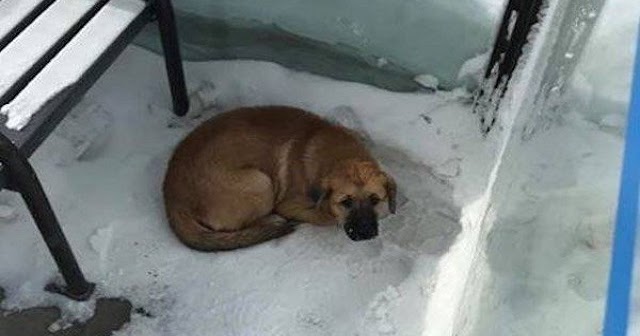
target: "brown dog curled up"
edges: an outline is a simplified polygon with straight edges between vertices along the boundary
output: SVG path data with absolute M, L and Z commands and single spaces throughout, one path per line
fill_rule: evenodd
M 286 235 L 294 230 L 294 221 L 324 226 L 342 225 L 349 238 L 356 241 L 374 238 L 378 233 L 378 217 L 395 212 L 396 185 L 392 177 L 383 171 L 367 150 L 356 134 L 344 127 L 328 122 L 309 112 L 289 107 L 270 106 L 265 107 L 241 108 L 218 115 L 200 125 L 179 144 L 169 162 L 163 186 L 165 208 L 171 228 L 184 244 L 196 250 L 207 251 L 229 250 L 250 246 Z

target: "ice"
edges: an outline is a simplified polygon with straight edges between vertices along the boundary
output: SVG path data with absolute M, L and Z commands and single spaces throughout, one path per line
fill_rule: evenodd
M 275 27 L 298 36 L 322 43 L 326 47 L 357 56 L 373 66 L 384 67 L 391 65 L 397 69 L 415 75 L 427 73 L 438 77 L 443 87 L 452 88 L 458 83 L 456 76 L 461 65 L 474 55 L 486 51 L 491 45 L 496 24 L 505 0 L 481 0 L 447 1 L 434 0 L 389 2 L 385 0 L 354 0 L 344 3 L 285 0 L 273 0 L 264 6 L 255 6 L 255 2 L 250 0 L 226 0 L 220 1 L 186 0 L 175 3 L 176 9 L 210 20 L 220 20 L 231 27 L 271 29 Z M 247 54 L 247 45 L 225 48 L 224 44 L 234 44 L 223 36 L 218 40 L 206 35 L 217 36 L 218 32 L 213 29 L 209 31 L 188 30 L 183 35 L 201 44 L 194 47 L 199 57 L 218 58 L 229 53 L 242 57 Z M 326 60 L 319 60 L 320 64 L 314 64 L 315 69 L 323 67 Z M 259 57 L 265 54 L 265 49 L 254 54 Z M 290 57 L 294 57 L 300 53 L 292 52 Z M 295 63 L 294 59 L 283 63 Z

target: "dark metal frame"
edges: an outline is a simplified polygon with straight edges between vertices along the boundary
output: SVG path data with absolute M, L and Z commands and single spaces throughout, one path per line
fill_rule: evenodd
M 0 187 L 20 193 L 28 208 L 46 244 L 64 279 L 66 285 L 54 284 L 47 285 L 45 289 L 65 295 L 75 300 L 87 300 L 93 292 L 95 284 L 88 282 L 85 278 L 33 168 L 27 160 L 64 117 L 80 100 L 85 93 L 114 61 L 145 25 L 155 19 L 158 21 L 175 114 L 181 117 L 187 113 L 189 106 L 173 10 L 170 0 L 148 0 L 145 8 L 138 16 L 117 38 L 83 75 L 78 82 L 58 95 L 34 116 L 28 125 L 20 131 L 11 130 L 2 125 L 0 131 Z M 80 30 L 109 1 L 101 0 L 86 15 L 27 72 L 19 80 L 10 93 L 0 98 L 1 105 L 13 99 L 42 69 Z M 35 9 L 6 36 L 0 39 L 0 51 L 25 28 L 52 4 L 56 0 L 44 0 Z
M 509 0 L 506 7 L 494 45 L 489 62 L 485 71 L 484 81 L 479 90 L 472 111 L 480 116 L 481 130 L 486 135 L 495 124 L 500 101 L 505 94 L 514 71 L 523 53 L 523 48 L 533 27 L 538 22 L 544 0 Z

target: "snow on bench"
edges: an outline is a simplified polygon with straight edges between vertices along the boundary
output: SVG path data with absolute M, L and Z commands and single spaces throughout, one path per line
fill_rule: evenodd
M 110 0 L 80 31 L 29 83 L 11 102 L 1 107 L 0 112 L 7 115 L 7 128 L 21 130 L 42 106 L 65 89 L 77 82 L 91 65 L 144 9 L 145 3 L 140 0 Z M 0 96 L 41 56 L 84 14 L 96 4 L 97 0 L 65 0 L 56 2 L 0 53 L 0 64 L 4 64 L 0 71 Z
M 88 11 L 90 10 L 97 0 L 65 0 L 55 2 L 7 46 L 0 53 L 0 65 L 0 97 L 4 95 L 19 78 L 30 68 Z
M 2 0 L 0 3 L 0 40 L 6 36 L 25 18 L 43 2 L 40 0 Z
M 65 295 L 74 300 L 88 300 L 96 286 L 86 280 L 67 241 L 41 184 L 28 159 L 86 92 L 148 23 L 157 19 L 175 115 L 185 116 L 189 106 L 172 4 L 170 0 L 0 0 L 0 190 L 7 189 L 21 194 L 40 232 L 64 279 L 64 285 L 58 282 L 47 284 L 46 290 Z

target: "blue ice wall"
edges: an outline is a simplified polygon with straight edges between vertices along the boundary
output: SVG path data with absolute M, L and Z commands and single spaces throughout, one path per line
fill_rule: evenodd
M 415 88 L 409 83 L 416 74 L 430 74 L 438 77 L 443 87 L 451 87 L 457 84 L 457 75 L 461 65 L 468 59 L 488 50 L 493 42 L 494 27 L 501 11 L 503 0 L 340 0 L 275 0 L 265 1 L 243 0 L 183 0 L 174 2 L 179 17 L 181 33 L 188 59 L 220 59 L 249 58 L 275 61 L 290 67 L 348 80 L 366 82 L 392 89 L 407 90 Z

